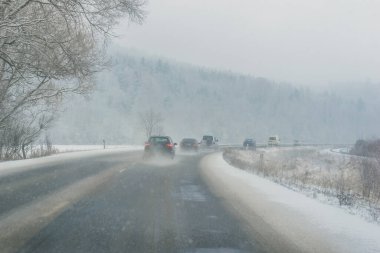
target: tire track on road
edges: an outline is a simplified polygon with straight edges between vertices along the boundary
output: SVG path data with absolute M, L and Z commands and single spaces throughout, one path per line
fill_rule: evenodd
M 119 171 L 126 168 L 125 163 L 111 168 L 76 182 L 56 192 L 46 196 L 44 198 L 17 209 L 11 213 L 6 214 L 0 217 L 0 237 L 1 253 L 10 253 L 15 252 L 19 249 L 40 230 L 66 209 L 78 201 L 84 196 L 96 191 L 98 187 L 99 187 L 107 182 L 115 176 L 119 174 Z

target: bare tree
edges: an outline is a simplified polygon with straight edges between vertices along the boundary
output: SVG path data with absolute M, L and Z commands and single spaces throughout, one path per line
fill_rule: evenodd
M 161 127 L 160 124 L 163 120 L 163 119 L 160 113 L 156 112 L 151 108 L 150 109 L 144 112 L 140 113 L 140 121 L 144 128 L 145 134 L 148 139 L 155 131 L 156 131 L 160 133 L 163 131 L 162 125 Z
M 24 131 L 22 136 L 21 137 L 21 148 L 23 160 L 27 158 L 27 151 L 31 149 L 31 145 L 40 137 L 41 133 L 47 129 L 54 118 L 52 115 L 47 115 L 43 114 L 42 116 L 38 117 L 29 122 L 28 121 L 28 125 L 24 127 Z M 45 140 L 47 144 L 47 148 L 51 147 L 52 146 L 48 137 L 46 136 Z
M 5 160 L 22 158 L 26 160 L 28 151 L 30 151 L 33 143 L 38 139 L 42 132 L 43 132 L 47 129 L 54 118 L 53 112 L 48 112 L 45 110 L 37 110 L 37 112 L 26 112 L 17 114 L 17 117 L 12 117 L 12 121 L 8 120 L 7 123 L 7 127 L 2 129 L 3 134 L 0 134 L 0 159 L 5 159 Z
M 20 130 L 19 134 L 25 131 L 24 126 L 29 124 L 33 125 L 36 121 L 43 120 L 41 115 L 36 117 L 32 114 L 44 112 L 48 108 L 60 102 L 65 94 L 70 93 L 84 94 L 92 88 L 92 78 L 94 73 L 103 69 L 107 64 L 104 56 L 105 46 L 111 30 L 119 18 L 126 16 L 133 22 L 141 23 L 144 17 L 143 5 L 145 0 L 2 0 L 0 4 L 0 131 L 2 142 L 1 150 L 15 149 L 16 140 L 11 141 L 8 137 Z M 28 135 L 33 138 L 24 139 L 26 145 L 40 133 L 42 128 L 36 131 L 31 131 Z M 25 116 L 25 111 L 33 111 Z M 4 146 L 12 143 L 12 148 Z M 22 122 L 16 122 L 22 117 Z M 26 122 L 27 118 L 31 122 Z
M 64 93 L 70 92 L 81 93 L 86 92 L 91 86 L 91 81 L 92 74 L 101 69 L 104 65 L 102 50 L 107 37 L 110 33 L 110 29 L 116 24 L 117 19 L 126 14 L 132 21 L 141 22 L 145 13 L 141 9 L 145 1 L 139 0 L 14 0 L 5 0 L 0 3 L 0 102 L 0 125 L 18 110 L 42 100 L 60 97 Z

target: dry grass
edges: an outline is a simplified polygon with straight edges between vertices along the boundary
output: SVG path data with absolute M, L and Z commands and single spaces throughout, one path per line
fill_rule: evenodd
M 224 156 L 227 161 L 236 167 L 240 168 L 270 179 L 289 188 L 299 191 L 304 191 L 315 197 L 320 194 L 334 200 L 341 206 L 355 207 L 359 207 L 366 210 L 373 220 L 379 221 L 380 215 L 380 166 L 378 161 L 374 159 L 323 152 L 316 148 L 296 147 L 298 148 L 276 148 L 253 151 L 231 149 L 224 151 Z

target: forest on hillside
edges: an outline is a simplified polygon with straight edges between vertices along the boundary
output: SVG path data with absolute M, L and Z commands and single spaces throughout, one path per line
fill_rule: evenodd
M 164 134 L 170 135 L 177 141 L 184 137 L 200 138 L 205 133 L 216 135 L 223 143 L 241 143 L 246 136 L 254 138 L 259 142 L 265 142 L 269 135 L 279 135 L 284 143 L 292 143 L 294 139 L 306 143 L 354 143 L 356 139 L 368 138 L 379 135 L 380 119 L 377 114 L 380 110 L 380 101 L 375 97 L 380 91 L 375 84 L 365 83 L 358 90 L 334 89 L 323 91 L 315 91 L 308 88 L 296 87 L 286 83 L 277 83 L 268 79 L 200 67 L 116 49 L 112 50 L 112 69 L 98 74 L 95 91 L 87 97 L 75 97 L 66 104 L 56 123 L 48 134 L 55 144 L 99 144 L 104 139 L 111 144 L 134 143 L 142 143 L 145 139 L 139 115 L 145 111 L 152 109 L 162 115 L 161 130 Z

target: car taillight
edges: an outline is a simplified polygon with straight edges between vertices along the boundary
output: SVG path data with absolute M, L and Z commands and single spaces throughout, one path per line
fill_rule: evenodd
M 150 143 L 146 142 L 145 145 L 145 147 L 149 147 L 150 145 Z
M 169 143 L 165 145 L 169 148 L 173 148 L 175 146 L 173 144 Z

